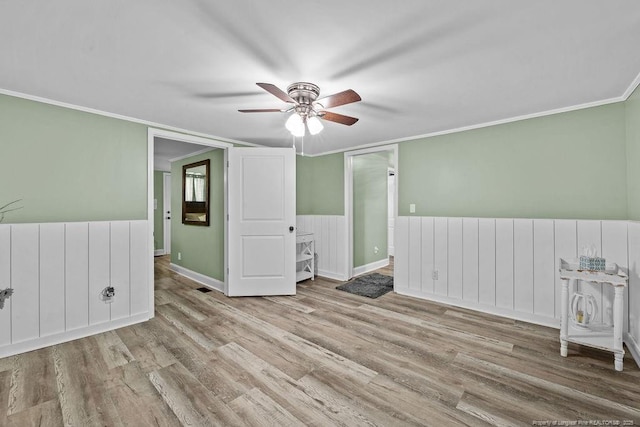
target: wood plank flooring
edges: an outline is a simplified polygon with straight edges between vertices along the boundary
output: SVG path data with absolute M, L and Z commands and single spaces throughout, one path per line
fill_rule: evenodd
M 320 279 L 300 283 L 295 297 L 228 298 L 215 291 L 204 294 L 196 290 L 200 285 L 169 271 L 167 258 L 156 258 L 156 317 L 149 322 L 0 360 L 0 426 L 149 426 L 212 425 L 283 426 L 312 425 L 319 426 L 474 425 L 527 426 L 546 421 L 589 422 L 593 425 L 640 425 L 640 370 L 630 356 L 625 357 L 624 372 L 615 372 L 611 354 L 571 345 L 568 358 L 560 357 L 557 330 L 388 293 L 374 300 L 335 290 L 338 282 Z

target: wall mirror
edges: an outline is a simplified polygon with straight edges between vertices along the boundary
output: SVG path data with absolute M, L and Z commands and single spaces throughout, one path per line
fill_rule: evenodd
M 209 226 L 209 197 L 210 159 L 198 162 L 189 164 L 183 166 L 182 181 L 182 224 Z

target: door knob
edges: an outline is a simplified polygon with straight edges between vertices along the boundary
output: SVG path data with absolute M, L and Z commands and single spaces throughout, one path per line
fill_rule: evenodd
M 293 232 L 295 228 L 293 227 L 295 226 L 290 226 L 289 229 L 290 232 Z
M 165 218 L 168 220 L 169 220 L 172 218 L 170 217 Z

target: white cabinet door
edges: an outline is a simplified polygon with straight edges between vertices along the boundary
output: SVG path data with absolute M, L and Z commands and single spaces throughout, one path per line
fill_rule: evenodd
M 227 295 L 232 296 L 293 295 L 296 291 L 295 250 L 296 241 L 295 192 L 296 179 L 295 174 L 295 151 L 291 148 L 230 148 L 228 173 L 229 185 L 229 224 L 228 231 L 229 267 Z

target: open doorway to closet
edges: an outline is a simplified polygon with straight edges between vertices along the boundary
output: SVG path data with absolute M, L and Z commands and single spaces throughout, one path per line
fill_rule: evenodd
M 354 151 L 345 153 L 345 210 L 347 214 L 348 238 L 348 274 L 349 278 L 383 268 L 392 270 L 393 260 L 393 229 L 397 212 L 396 196 L 397 192 L 397 145 L 393 145 Z

